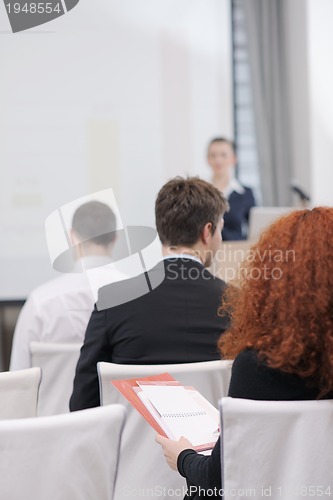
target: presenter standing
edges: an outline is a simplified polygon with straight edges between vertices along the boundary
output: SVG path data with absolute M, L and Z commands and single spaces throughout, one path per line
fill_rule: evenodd
M 223 137 L 219 137 L 211 140 L 208 147 L 207 156 L 208 163 L 212 171 L 212 184 L 220 191 L 229 202 L 230 210 L 224 215 L 224 227 L 222 233 L 222 238 L 224 241 L 237 240 L 244 240 L 247 236 L 247 228 L 250 210 L 255 204 L 253 193 L 251 189 L 240 184 L 235 175 L 235 167 L 237 160 L 233 142 Z

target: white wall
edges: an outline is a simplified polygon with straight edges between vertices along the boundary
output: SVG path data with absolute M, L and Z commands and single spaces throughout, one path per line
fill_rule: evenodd
M 313 202 L 317 205 L 324 204 L 333 206 L 333 68 L 332 64 L 333 44 L 333 2 L 329 0 L 308 0 L 308 14 L 307 18 L 308 34 L 309 66 L 309 81 L 311 110 L 310 121 L 311 153 L 312 168 L 311 173 Z
M 311 162 L 310 153 L 311 149 L 310 138 L 310 111 L 308 65 L 309 61 L 307 39 L 308 35 L 307 26 L 307 6 L 305 0 L 285 0 L 284 4 L 286 17 L 286 39 L 288 66 L 288 82 L 290 93 L 289 107 L 290 113 L 290 134 L 291 158 L 293 169 L 292 175 L 295 182 L 307 193 L 311 193 L 312 189 L 311 184 Z M 294 201 L 296 205 L 298 199 L 296 195 Z
M 108 0 L 81 0 L 75 9 L 50 23 L 26 32 L 11 34 L 3 4 L 0 4 L 0 63 L 1 69 L 0 92 L 0 166 L 1 172 L 0 195 L 0 227 L 3 244 L 0 249 L 0 298 L 24 298 L 32 287 L 52 275 L 44 238 L 44 222 L 47 215 L 60 206 L 76 198 L 110 187 L 114 189 L 124 223 L 154 225 L 153 209 L 156 192 L 167 179 L 175 175 L 192 174 L 208 175 L 204 157 L 207 141 L 216 134 L 232 135 L 232 96 L 229 1 L 224 0 Z
M 290 104 L 292 157 L 295 178 L 301 187 L 311 194 L 313 205 L 333 205 L 333 91 L 333 68 L 331 63 L 333 50 L 333 31 L 332 27 L 333 11 L 333 2 L 329 0 L 285 0 L 287 12 L 286 21 L 286 32 L 289 51 L 289 81 L 291 92 Z

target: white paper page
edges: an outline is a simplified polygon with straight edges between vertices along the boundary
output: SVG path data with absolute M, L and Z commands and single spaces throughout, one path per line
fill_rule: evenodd
M 189 395 L 196 401 L 198 405 L 206 411 L 206 413 L 212 417 L 216 423 L 216 428 L 219 428 L 220 421 L 220 417 L 219 410 L 214 407 L 200 392 L 195 389 L 191 388 L 186 389 Z
M 161 416 L 169 430 L 167 434 L 177 440 L 182 436 L 186 437 L 195 446 L 216 441 L 218 436 L 216 419 L 211 417 L 193 398 L 183 386 L 170 386 L 142 385 L 138 382 L 143 391 L 148 397 L 151 403 Z
M 170 430 L 165 423 L 165 422 L 153 405 L 150 401 L 149 396 L 142 391 L 138 391 L 137 395 L 143 403 L 153 417 L 163 430 L 167 436 L 171 439 L 175 440 L 175 436 L 172 434 L 170 434 Z

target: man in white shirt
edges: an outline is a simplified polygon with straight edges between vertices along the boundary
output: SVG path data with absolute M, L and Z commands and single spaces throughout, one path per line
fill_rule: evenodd
M 84 270 L 106 265 L 111 262 L 111 251 L 114 244 L 116 231 L 116 218 L 110 207 L 98 201 L 91 201 L 79 207 L 74 214 L 70 236 L 75 262 L 73 272 L 65 274 L 42 285 L 32 291 L 21 312 L 17 322 L 14 334 L 10 365 L 10 370 L 24 369 L 31 367 L 30 351 L 29 346 L 32 341 L 48 342 L 83 343 L 86 328 L 94 306 L 95 298 L 87 276 Z

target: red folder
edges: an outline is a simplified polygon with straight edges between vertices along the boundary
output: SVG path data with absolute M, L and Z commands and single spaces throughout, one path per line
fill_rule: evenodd
M 161 385 L 161 382 L 171 382 L 175 385 L 182 385 L 177 381 L 168 373 L 163 373 L 163 374 L 144 377 L 141 378 L 137 377 L 135 379 L 119 380 L 115 380 L 111 381 L 112 383 L 130 403 L 146 420 L 154 429 L 158 434 L 168 437 L 162 429 L 148 410 L 135 391 L 135 388 L 139 388 L 137 381 L 148 381 L 155 382 Z
M 169 437 L 155 419 L 137 394 L 141 390 L 137 382 L 149 382 L 152 384 L 156 383 L 156 385 L 169 385 L 183 386 L 180 382 L 176 380 L 168 373 L 164 373 L 162 374 L 143 377 L 136 377 L 135 379 L 119 380 L 112 380 L 111 382 L 117 389 L 130 403 L 146 420 L 157 433 L 165 437 Z M 211 442 L 207 443 L 193 447 L 197 451 L 211 450 L 215 446 L 215 442 Z M 193 387 L 186 387 L 186 389 L 195 390 Z M 211 406 L 206 400 L 204 401 Z

